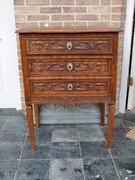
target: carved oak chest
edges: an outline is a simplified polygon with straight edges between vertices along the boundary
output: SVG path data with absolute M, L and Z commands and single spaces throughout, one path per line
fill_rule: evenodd
M 111 148 L 112 142 L 113 125 L 114 115 L 114 107 L 116 96 L 116 76 L 117 72 L 118 40 L 118 35 L 119 29 L 110 29 L 112 28 L 102 29 L 99 28 L 93 29 L 89 27 L 64 28 L 58 28 L 49 28 L 23 29 L 17 30 L 20 38 L 21 56 L 24 84 L 26 108 L 30 137 L 31 149 L 35 151 L 34 133 L 32 113 L 33 109 L 35 110 L 36 126 L 39 127 L 38 114 L 38 105 L 45 103 L 56 103 L 68 105 L 75 105 L 81 103 L 100 103 L 101 107 L 101 124 L 104 125 L 104 107 L 105 103 L 109 103 L 108 130 L 108 148 Z

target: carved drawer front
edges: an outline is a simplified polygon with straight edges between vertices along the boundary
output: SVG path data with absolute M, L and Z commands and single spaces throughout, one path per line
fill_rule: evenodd
M 27 54 L 61 54 L 68 53 L 73 54 L 78 53 L 97 54 L 112 54 L 113 52 L 113 48 L 112 50 L 113 44 L 113 38 L 91 38 L 69 38 L 47 38 L 43 37 L 43 38 L 32 37 L 34 38 L 27 38 L 27 43 L 26 41 L 27 49 Z
M 90 95 L 91 96 L 96 94 L 97 95 L 110 95 L 111 90 L 110 83 L 111 85 L 110 79 L 100 80 L 101 79 L 96 80 L 80 80 L 76 81 L 72 80 L 59 80 L 47 81 L 43 80 L 37 81 L 30 81 L 30 87 L 32 96 L 33 95 L 40 95 L 40 96 L 44 95 L 48 96 L 49 95 L 76 95 L 81 93 L 82 96 L 82 94 L 86 95 Z
M 58 75 L 60 76 L 65 74 L 67 75 L 71 75 L 84 74 L 84 73 L 90 75 L 98 75 L 98 73 L 101 75 L 109 75 L 111 74 L 111 70 L 112 58 L 95 58 L 91 59 L 81 59 L 77 60 L 71 59 L 65 59 L 61 60 L 57 59 L 47 60 L 49 59 L 44 60 L 40 60 L 28 59 L 29 64 L 28 66 L 30 75 L 35 75 L 39 76 L 44 75 L 56 75 L 56 73 L 60 73 Z

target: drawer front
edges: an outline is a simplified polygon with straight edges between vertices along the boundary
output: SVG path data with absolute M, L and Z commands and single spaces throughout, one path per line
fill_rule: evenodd
M 84 74 L 93 75 L 111 75 L 112 58 L 92 58 L 90 59 L 75 59 L 60 59 L 62 60 L 56 59 L 49 60 L 47 59 L 43 60 L 33 59 L 28 59 L 28 68 L 29 76 L 36 75 L 34 76 L 50 75 L 54 75 L 54 77 L 57 73 L 57 76 L 66 75 L 80 75 Z
M 52 95 L 56 96 L 57 95 L 61 96 L 62 95 L 83 95 L 81 94 L 92 96 L 106 95 L 110 95 L 111 89 L 111 84 L 110 79 L 103 80 L 97 79 L 93 80 L 75 80 L 77 81 L 71 80 L 55 80 L 49 81 L 45 80 L 35 81 L 30 81 L 30 85 L 31 95 L 39 95 L 41 96 L 46 95 L 44 96 Z
M 113 38 L 88 38 L 52 38 L 47 38 L 43 37 L 41 38 L 35 37 L 32 38 L 27 38 L 26 47 L 27 45 L 27 54 L 69 54 L 67 53 L 74 54 L 78 53 L 97 54 L 112 54 L 113 52 L 113 48 L 112 50 L 113 44 Z

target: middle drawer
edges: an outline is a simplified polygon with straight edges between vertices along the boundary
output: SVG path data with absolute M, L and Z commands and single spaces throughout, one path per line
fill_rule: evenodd
M 36 57 L 33 58 L 29 57 L 31 58 L 27 58 L 27 62 L 28 74 L 30 76 L 51 76 L 49 75 L 53 76 L 76 75 L 84 75 L 95 75 L 99 76 L 104 75 L 111 75 L 112 73 L 112 69 L 111 69 L 113 61 L 113 58 L 108 57 L 104 58 L 96 58 L 76 59 L 72 58 L 66 59 L 67 58 L 61 59 L 56 59 L 58 58 L 50 59 L 41 59 Z

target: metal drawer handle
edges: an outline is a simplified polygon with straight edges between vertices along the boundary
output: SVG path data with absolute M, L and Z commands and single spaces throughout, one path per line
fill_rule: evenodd
M 69 83 L 71 84 L 68 84 L 67 89 L 70 91 L 74 90 L 73 89 L 73 84 Z
M 68 63 L 67 65 L 67 69 L 68 71 L 72 71 L 73 69 L 73 64 L 72 63 Z
M 73 48 L 72 42 L 67 42 L 67 45 L 66 46 L 69 51 Z

